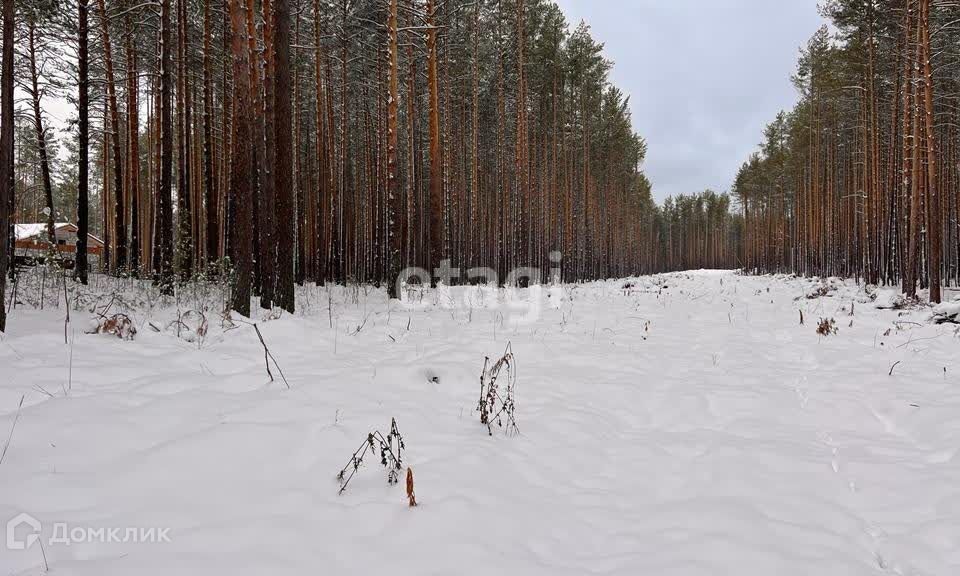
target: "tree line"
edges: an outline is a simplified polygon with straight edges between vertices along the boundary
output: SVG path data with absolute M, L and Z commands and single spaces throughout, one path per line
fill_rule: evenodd
M 916 297 L 918 288 L 928 288 L 931 301 L 940 302 L 942 285 L 960 280 L 960 196 L 958 166 L 960 99 L 960 4 L 930 0 L 828 0 L 821 8 L 835 32 L 823 26 L 801 52 L 794 81 L 802 96 L 792 111 L 782 113 L 766 128 L 762 146 L 740 169 L 733 190 L 744 217 L 744 260 L 748 269 L 857 277 L 869 283 L 900 285 L 905 294 Z
M 488 267 L 503 281 L 514 266 L 551 268 L 559 252 L 563 280 L 572 281 L 645 273 L 697 265 L 735 265 L 736 251 L 721 239 L 738 235 L 736 217 L 720 213 L 729 200 L 714 193 L 678 198 L 659 208 L 642 168 L 647 143 L 633 131 L 627 97 L 607 79 L 611 65 L 583 22 L 572 29 L 551 0 L 91 0 L 3 0 L 3 71 L 1 229 L 8 230 L 12 221 L 47 222 L 51 242 L 55 220 L 76 221 L 79 227 L 75 278 L 85 283 L 90 269 L 85 248 L 88 231 L 104 238 L 103 271 L 151 278 L 167 292 L 195 275 L 231 272 L 234 309 L 248 315 L 252 295 L 264 306 L 293 310 L 295 282 L 385 282 L 394 297 L 399 271 L 413 265 L 432 270 L 448 259 L 457 268 Z M 70 103 L 64 135 L 57 137 L 47 107 L 56 102 Z M 5 236 L 1 268 L 9 264 L 12 238 Z

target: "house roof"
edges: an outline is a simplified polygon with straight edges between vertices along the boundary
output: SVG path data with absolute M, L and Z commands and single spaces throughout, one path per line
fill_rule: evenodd
M 15 224 L 15 234 L 17 240 L 24 240 L 42 233 L 45 233 L 46 229 L 47 223 L 24 223 L 22 224 Z M 72 223 L 62 222 L 60 223 L 55 223 L 55 229 L 58 231 L 64 227 L 72 226 Z
M 27 223 L 15 224 L 15 235 L 17 241 L 27 240 L 33 237 L 46 234 L 47 223 Z M 64 229 L 69 233 L 74 233 L 78 229 L 75 224 L 68 222 L 60 222 L 54 224 L 56 232 L 59 233 Z M 93 239 L 102 244 L 103 240 L 88 232 L 88 237 Z

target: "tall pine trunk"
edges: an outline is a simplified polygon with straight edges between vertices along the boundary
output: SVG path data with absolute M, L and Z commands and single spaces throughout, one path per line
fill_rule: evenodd
M 443 171 L 441 153 L 439 103 L 437 39 L 436 17 L 435 13 L 436 9 L 434 0 L 427 0 L 427 64 L 429 103 L 429 150 L 430 164 L 429 193 L 429 246 L 431 277 L 434 278 L 432 271 L 440 267 L 442 259 L 446 256 L 444 243 L 445 239 L 444 228 L 445 221 L 444 214 Z
M 80 1 L 78 5 L 78 174 L 77 225 L 75 276 L 80 283 L 87 284 L 89 267 L 87 251 L 88 247 L 89 217 L 88 212 L 89 190 L 89 42 L 88 7 L 86 2 Z M 2 307 L 2 297 L 0 297 L 0 307 Z
M 172 93 L 171 16 L 170 12 L 172 0 L 160 0 L 161 12 L 160 43 L 160 100 L 159 104 L 160 116 L 160 169 L 157 202 L 155 265 L 158 283 L 165 294 L 173 294 L 173 264 L 172 181 L 173 149 L 172 114 Z
M 127 266 L 127 241 L 125 227 L 125 208 L 123 202 L 123 172 L 120 133 L 120 125 L 115 83 L 112 50 L 109 29 L 109 19 L 106 9 L 104 0 L 98 0 L 101 17 L 101 28 L 103 44 L 107 95 L 107 101 L 109 109 L 109 139 L 113 162 L 112 170 L 113 182 L 112 190 L 113 198 L 112 212 L 113 216 L 113 236 L 114 246 L 112 270 L 119 271 L 125 270 Z
M 141 216 L 139 138 L 139 81 L 136 52 L 134 48 L 132 18 L 128 11 L 124 18 L 125 26 L 125 49 L 127 57 L 127 122 L 128 126 L 127 147 L 128 154 L 127 181 L 127 198 L 130 208 L 130 232 L 129 265 L 133 273 L 138 273 L 142 262 L 142 244 L 140 220 Z
M 274 40 L 276 47 L 274 51 L 274 96 L 275 176 L 276 214 L 279 224 L 276 228 L 277 250 L 276 285 L 276 296 L 278 304 L 290 313 L 294 313 L 294 264 L 295 200 L 293 176 L 292 125 L 290 57 L 290 0 L 276 0 L 274 7 Z
M 387 277 L 389 298 L 399 298 L 398 286 L 401 263 L 402 239 L 400 233 L 400 221 L 403 204 L 399 193 L 398 170 L 398 136 L 397 131 L 399 87 L 398 52 L 398 0 L 389 0 L 388 20 L 387 24 L 388 46 L 387 52 L 388 62 L 388 88 L 389 92 L 387 106 L 387 159 L 388 243 L 388 256 Z
M 178 0 L 178 78 L 177 82 L 178 136 L 177 228 L 178 234 L 176 252 L 177 268 L 181 279 L 186 280 L 191 276 L 193 269 L 193 247 L 192 224 L 193 208 L 192 204 L 191 153 L 191 138 L 192 128 L 190 83 L 188 71 L 189 45 L 189 31 L 187 17 L 187 0 Z
M 3 0 L 2 11 L 3 40 L 2 51 L 2 72 L 0 72 L 0 332 L 6 332 L 6 305 L 5 292 L 11 247 L 11 217 L 14 198 L 14 79 L 13 63 L 14 51 L 13 45 L 14 27 L 14 0 Z
M 930 0 L 921 0 L 921 35 L 924 93 L 924 114 L 926 134 L 927 174 L 927 192 L 926 199 L 927 221 L 927 255 L 930 301 L 938 304 L 941 300 L 941 237 L 942 233 L 941 216 L 941 207 L 939 197 L 939 176 L 937 168 L 936 134 L 934 124 L 933 86 L 929 24 Z
M 55 229 L 55 218 L 52 186 L 46 140 L 46 132 L 43 124 L 41 106 L 41 96 L 38 80 L 38 73 L 36 53 L 36 24 L 32 18 L 27 21 L 28 31 L 28 56 L 30 72 L 31 92 L 31 100 L 34 117 L 34 122 L 45 202 L 47 235 L 52 250 L 56 250 L 57 244 Z
M 251 114 L 241 113 L 252 109 L 250 72 L 251 66 L 249 45 L 246 38 L 247 9 L 244 0 L 229 0 L 231 21 L 234 99 L 235 116 L 233 122 L 233 150 L 231 170 L 229 202 L 234 213 L 230 234 L 231 251 L 235 257 L 234 268 L 235 275 L 232 296 L 232 308 L 244 316 L 249 316 L 252 283 L 253 261 L 253 224 L 252 189 L 253 181 L 251 140 L 254 136 Z
M 206 234 L 205 251 L 205 259 L 207 266 L 218 260 L 219 243 L 218 218 L 218 205 L 214 182 L 213 139 L 213 128 L 212 35 L 211 0 L 204 0 L 203 25 L 203 186 L 205 228 Z

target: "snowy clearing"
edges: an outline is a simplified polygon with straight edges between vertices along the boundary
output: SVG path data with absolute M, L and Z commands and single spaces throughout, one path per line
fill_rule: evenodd
M 50 573 L 78 575 L 265 574 L 619 574 L 702 575 L 870 574 L 947 575 L 960 573 L 960 343 L 955 324 L 934 325 L 931 309 L 877 309 L 894 302 L 893 291 L 868 292 L 852 283 L 788 277 L 747 277 L 728 272 L 693 272 L 554 288 L 535 322 L 513 324 L 514 315 L 480 297 L 474 306 L 449 306 L 477 290 L 458 288 L 426 293 L 421 307 L 388 304 L 383 290 L 306 288 L 298 294 L 301 314 L 262 321 L 258 327 L 290 386 L 267 379 L 262 348 L 251 325 L 224 331 L 212 317 L 207 335 L 180 337 L 166 327 L 177 313 L 168 307 L 132 318 L 138 331 L 134 341 L 83 333 L 90 314 L 74 313 L 71 347 L 64 344 L 62 311 L 15 310 L 0 350 L 0 447 L 14 431 L 0 469 L 0 522 L 25 512 L 42 523 L 39 543 L 19 551 L 0 546 L 0 573 Z M 488 434 L 476 412 L 483 357 L 499 358 L 510 341 L 517 362 L 516 417 L 520 435 Z M 389 486 L 376 458 L 367 461 L 341 496 L 335 476 L 371 431 L 387 432 L 394 417 L 407 445 L 403 463 L 414 470 L 418 508 L 408 508 L 403 486 Z M 167 529 L 169 541 L 122 542 L 127 530 Z M 68 544 L 51 540 L 58 524 L 87 535 Z M 818 322 L 833 318 L 837 334 L 817 335 Z M 119 541 L 99 536 L 119 529 Z

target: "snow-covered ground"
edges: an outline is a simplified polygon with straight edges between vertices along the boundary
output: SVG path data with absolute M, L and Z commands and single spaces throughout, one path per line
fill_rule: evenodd
M 131 317 L 139 330 L 133 341 L 84 333 L 89 315 L 75 312 L 65 346 L 62 309 L 16 310 L 0 346 L 0 448 L 14 429 L 0 469 L 0 525 L 24 512 L 41 523 L 39 542 L 29 546 L 30 525 L 17 526 L 12 536 L 23 551 L 0 546 L 0 574 L 52 574 L 113 575 L 324 574 L 561 575 L 608 574 L 709 575 L 960 574 L 960 343 L 955 324 L 933 325 L 930 309 L 877 309 L 892 302 L 892 292 L 868 292 L 853 284 L 788 277 L 746 277 L 727 272 L 698 272 L 544 289 L 544 305 L 532 322 L 516 322 L 522 315 L 464 287 L 425 293 L 419 306 L 388 305 L 383 290 L 306 288 L 299 293 L 300 315 L 261 320 L 258 327 L 290 386 L 267 379 L 262 348 L 252 325 L 225 330 L 213 313 L 205 336 L 169 327 L 176 310 L 157 306 Z M 500 356 L 510 341 L 517 362 L 516 411 L 519 435 L 488 434 L 475 411 L 484 356 Z M 376 457 L 366 462 L 341 496 L 335 476 L 372 429 L 387 433 L 393 417 L 403 435 L 420 505 L 407 508 L 404 486 L 389 486 Z M 836 335 L 817 335 L 819 319 L 835 319 Z M 453 306 L 467 295 L 474 304 Z

